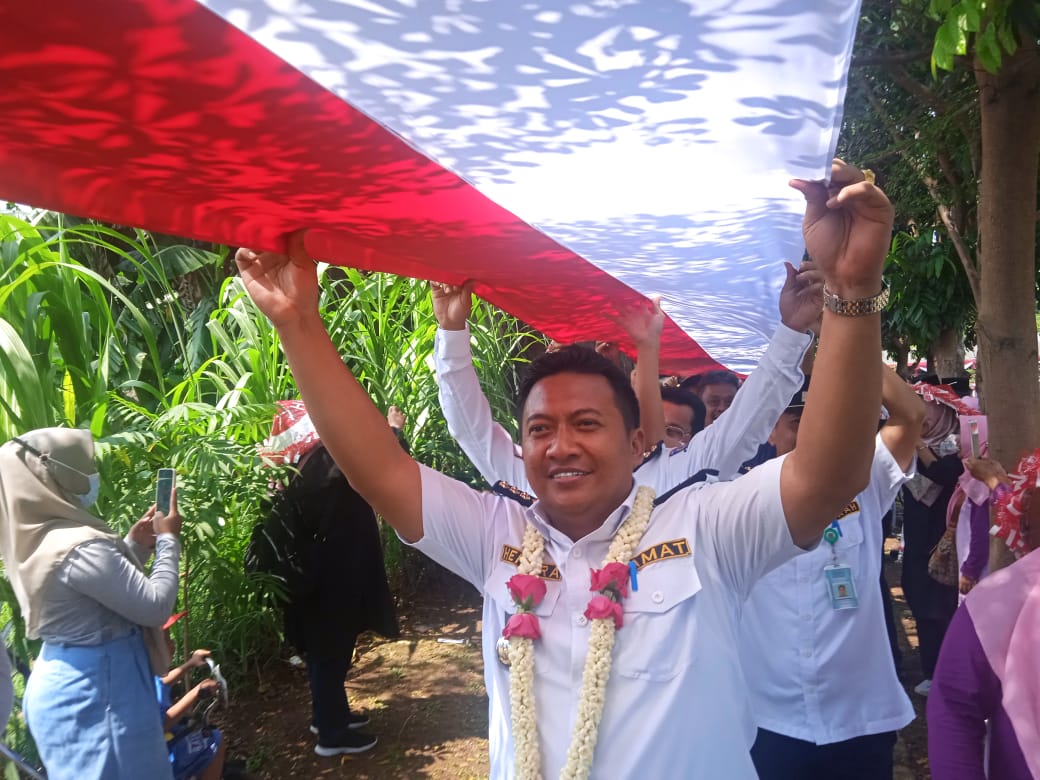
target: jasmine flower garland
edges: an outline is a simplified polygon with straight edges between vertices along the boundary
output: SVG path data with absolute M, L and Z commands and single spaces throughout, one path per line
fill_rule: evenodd
M 627 593 L 627 565 L 649 524 L 655 493 L 651 488 L 642 485 L 637 491 L 632 510 L 613 539 L 601 569 L 592 571 L 592 590 L 596 591 L 585 614 L 591 618 L 589 648 L 584 668 L 576 722 L 561 777 L 565 780 L 585 780 L 590 774 L 605 698 L 605 691 L 611 668 L 616 629 L 621 627 L 621 600 Z M 531 614 L 544 595 L 544 589 L 532 594 L 528 578 L 539 576 L 543 566 L 544 536 L 529 522 L 525 530 L 515 587 L 512 578 L 509 586 L 518 609 L 503 633 L 509 640 L 511 721 L 513 734 L 515 773 L 518 780 L 539 780 L 540 757 L 535 712 L 533 676 L 534 668 L 533 640 L 540 635 L 536 618 Z

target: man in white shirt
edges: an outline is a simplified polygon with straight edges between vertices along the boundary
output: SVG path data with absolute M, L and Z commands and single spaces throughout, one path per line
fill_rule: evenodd
M 870 483 L 837 517 L 817 548 L 771 571 L 753 587 L 741 618 L 740 651 L 759 733 L 751 753 L 761 780 L 827 780 L 839 776 L 847 780 L 891 780 L 896 731 L 911 722 L 915 712 L 898 679 L 890 651 L 878 578 L 883 552 L 882 520 L 913 468 L 916 446 L 925 407 L 910 387 L 888 368 L 883 369 L 882 400 L 890 415 L 876 438 Z M 777 425 L 780 434 L 771 437 L 780 456 L 795 448 L 801 393 Z
M 788 264 L 787 276 L 780 298 L 781 321 L 758 366 L 741 387 L 730 410 L 683 445 L 668 452 L 656 451 L 636 471 L 637 482 L 654 487 L 660 495 L 706 469 L 714 470 L 721 481 L 735 478 L 741 465 L 754 455 L 759 444 L 765 441 L 789 399 L 803 382 L 802 361 L 813 339 L 810 329 L 818 320 L 822 303 L 819 273 L 811 266 L 798 273 Z M 451 434 L 490 486 L 501 481 L 531 493 L 520 452 L 508 431 L 493 420 L 490 406 L 482 391 L 473 364 L 467 320 L 471 311 L 471 286 L 432 285 L 434 308 L 439 324 L 436 336 L 435 363 L 441 406 Z M 655 370 L 659 342 L 655 339 L 640 345 L 637 373 L 651 363 Z M 653 412 L 645 407 L 643 416 L 648 419 Z M 646 395 L 640 394 L 641 405 L 645 405 Z
M 868 480 L 879 393 L 881 270 L 891 233 L 892 209 L 888 199 L 855 169 L 836 161 L 830 183 L 791 182 L 806 196 L 805 238 L 832 294 L 823 321 L 829 337 L 821 347 L 798 450 L 737 480 L 678 492 L 648 517 L 650 503 L 631 475 L 645 448 L 634 395 L 626 377 L 598 356 L 571 350 L 534 364 L 520 395 L 522 444 L 526 475 L 539 500 L 529 509 L 503 496 L 481 493 L 419 465 L 401 450 L 378 410 L 341 361 L 317 312 L 318 289 L 315 271 L 298 234 L 289 241 L 293 257 L 239 249 L 236 259 L 248 292 L 277 329 L 314 427 L 352 484 L 403 538 L 459 573 L 485 592 L 483 650 L 490 708 L 491 776 L 557 777 L 566 763 L 568 777 L 681 777 L 750 780 L 756 776 L 749 755 L 753 732 L 736 650 L 740 605 L 758 577 L 816 542 L 832 518 Z M 509 673 L 500 668 L 496 634 L 512 624 Z M 625 577 L 605 566 L 593 575 L 589 570 L 609 558 Z M 518 583 L 516 559 L 527 572 Z M 851 387 L 843 379 L 850 374 L 861 379 Z M 514 585 L 530 592 L 505 594 Z
M 738 376 L 729 370 L 714 370 L 698 376 L 694 390 L 705 405 L 707 411 L 706 425 L 710 426 L 726 411 L 731 407 L 740 388 L 740 381 Z

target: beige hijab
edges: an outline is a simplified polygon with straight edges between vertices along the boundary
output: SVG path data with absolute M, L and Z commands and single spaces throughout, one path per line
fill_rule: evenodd
M 29 432 L 10 441 L 0 447 L 0 554 L 25 620 L 27 636 L 37 638 L 46 585 L 51 575 L 56 572 L 70 552 L 82 543 L 98 538 L 111 540 L 136 566 L 140 565 L 120 538 L 105 523 L 82 508 L 77 497 L 90 491 L 87 475 L 96 472 L 93 438 L 88 430 L 48 428 Z M 170 656 L 158 629 L 145 628 L 145 638 L 154 672 L 166 673 Z

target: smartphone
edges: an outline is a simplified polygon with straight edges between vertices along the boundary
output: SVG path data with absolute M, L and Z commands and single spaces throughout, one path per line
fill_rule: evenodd
M 159 513 L 168 514 L 171 508 L 172 492 L 174 487 L 176 471 L 171 468 L 160 468 L 157 473 L 156 492 L 155 502 Z

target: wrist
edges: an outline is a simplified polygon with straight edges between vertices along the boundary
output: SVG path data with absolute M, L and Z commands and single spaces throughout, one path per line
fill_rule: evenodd
M 856 299 L 872 297 L 879 294 L 884 286 L 882 277 L 879 272 L 876 276 L 872 275 L 858 279 L 848 279 L 837 277 L 824 279 L 824 286 L 832 293 L 846 299 Z
M 316 306 L 313 311 L 308 311 L 297 316 L 278 323 L 271 322 L 283 340 L 298 336 L 306 338 L 316 330 L 325 332 L 325 327 Z

